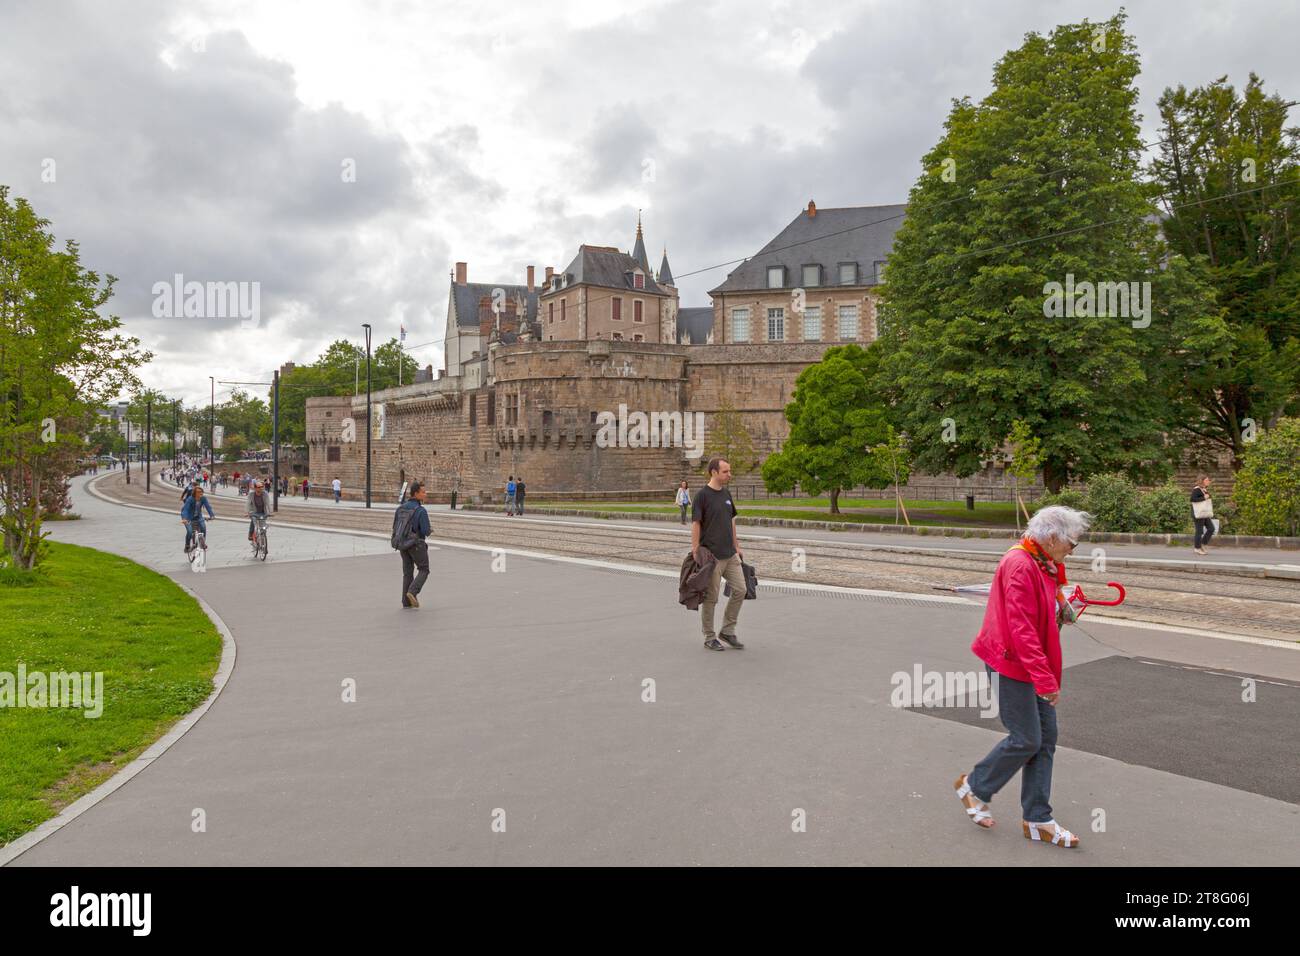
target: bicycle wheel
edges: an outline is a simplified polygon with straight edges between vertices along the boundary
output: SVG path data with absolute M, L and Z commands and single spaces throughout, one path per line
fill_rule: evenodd
M 265 530 L 262 530 L 258 536 L 258 548 L 260 560 L 265 561 L 268 554 L 268 542 Z

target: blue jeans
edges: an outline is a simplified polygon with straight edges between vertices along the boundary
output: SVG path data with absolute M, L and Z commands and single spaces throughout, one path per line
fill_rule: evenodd
M 184 547 L 186 551 L 190 550 L 193 539 L 196 531 L 206 534 L 206 522 L 201 518 L 196 520 L 191 520 L 186 526 L 186 534 Z
M 1050 798 L 1053 758 L 1058 736 L 1056 707 L 1038 698 L 1032 683 L 1014 680 L 999 674 L 996 679 L 999 716 L 1010 735 L 995 746 L 967 777 L 972 793 L 985 804 L 1018 772 L 1022 773 L 1021 802 L 1024 822 L 1044 823 L 1053 819 Z M 991 678 L 995 672 L 985 665 Z

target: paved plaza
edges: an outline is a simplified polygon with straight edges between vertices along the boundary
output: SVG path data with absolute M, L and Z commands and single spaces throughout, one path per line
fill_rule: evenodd
M 654 569 L 505 553 L 505 571 L 494 571 L 491 550 L 441 543 L 418 612 L 399 608 L 400 563 L 382 536 L 272 527 L 270 562 L 252 563 L 238 522 L 216 522 L 209 573 L 191 575 L 180 554 L 181 526 L 172 516 L 93 499 L 77 481 L 73 503 L 83 520 L 52 525 L 53 538 L 120 553 L 167 573 L 203 598 L 229 627 L 238 649 L 233 675 L 206 715 L 145 771 L 13 861 L 11 865 L 444 864 L 644 864 L 1259 865 L 1300 863 L 1293 838 L 1300 821 L 1297 770 L 1283 748 L 1300 718 L 1300 650 L 1098 623 L 1068 632 L 1054 796 L 1056 818 L 1084 838 L 1080 852 L 1031 845 L 1020 836 L 1017 781 L 993 802 L 998 828 L 983 832 L 968 823 L 950 787 L 1002 735 L 1000 724 L 959 708 L 911 710 L 891 705 L 894 674 L 977 669 L 969 648 L 982 608 L 950 600 L 775 590 L 744 606 L 739 626 L 747 650 L 708 654 L 701 649 L 697 616 L 676 604 L 676 577 Z M 1240 702 L 1245 676 L 1256 679 L 1257 702 Z M 190 830 L 195 808 L 206 812 L 207 832 Z M 348 681 L 355 681 L 356 702 L 342 700 Z

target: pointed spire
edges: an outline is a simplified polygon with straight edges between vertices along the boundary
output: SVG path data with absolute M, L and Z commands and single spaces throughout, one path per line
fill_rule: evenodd
M 647 274 L 651 272 L 646 251 L 642 232 L 641 215 L 640 210 L 638 210 L 638 217 L 636 238 L 632 256 Z
M 666 253 L 666 247 L 664 247 L 663 256 L 657 279 L 658 284 L 672 286 L 675 284 L 669 265 Z

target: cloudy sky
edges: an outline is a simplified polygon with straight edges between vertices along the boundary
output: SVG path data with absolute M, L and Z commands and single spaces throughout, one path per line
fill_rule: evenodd
M 639 208 L 654 266 L 665 245 L 686 305 L 707 305 L 729 262 L 751 255 L 813 198 L 822 208 L 903 201 L 955 97 L 986 95 L 993 62 L 1031 31 L 1115 14 L 1118 4 L 1040 0 L 795 2 L 602 0 L 430 3 L 413 0 L 80 0 L 5 0 L 0 10 L 0 182 L 32 201 L 60 238 L 78 240 L 86 266 L 120 278 L 111 309 L 156 357 L 141 375 L 146 384 L 191 401 L 207 400 L 209 378 L 264 381 L 282 361 L 310 361 L 334 338 L 360 339 L 362 321 L 387 341 L 404 321 L 418 363 L 439 366 L 452 263 L 467 260 L 472 282 L 523 282 L 527 265 L 564 267 L 582 242 L 631 248 Z M 1271 90 L 1300 100 L 1300 6 L 1288 0 L 1225 4 L 1216 0 L 1130 1 L 1129 26 L 1139 43 L 1145 139 L 1154 140 L 1155 101 L 1167 85 L 1199 85 L 1225 74 L 1240 87 L 1253 69 Z M 154 285 L 178 274 L 191 281 L 259 282 L 261 321 L 153 316 Z

